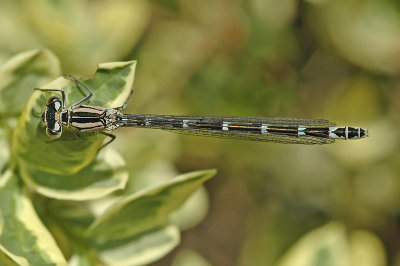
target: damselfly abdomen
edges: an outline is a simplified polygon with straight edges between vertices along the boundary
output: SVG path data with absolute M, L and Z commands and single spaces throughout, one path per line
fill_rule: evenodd
M 44 91 L 59 91 L 62 97 L 51 97 L 47 103 L 47 109 L 42 115 L 42 121 L 46 127 L 46 132 L 50 137 L 57 138 L 61 136 L 63 127 L 69 127 L 82 132 L 99 132 L 113 138 L 107 144 L 116 138 L 108 132 L 121 127 L 134 127 L 160 129 L 186 134 L 255 141 L 301 144 L 325 144 L 334 143 L 336 139 L 357 139 L 367 137 L 369 132 L 364 128 L 347 126 L 338 127 L 333 123 L 323 119 L 268 118 L 234 117 L 189 116 L 156 115 L 142 114 L 125 114 L 119 111 L 126 107 L 129 97 L 123 106 L 115 108 L 107 108 L 99 106 L 92 106 L 82 104 L 92 97 L 91 90 L 71 75 L 63 76 L 77 83 L 88 91 L 89 95 L 80 101 L 67 108 L 65 106 L 65 91 L 58 90 L 38 89 Z

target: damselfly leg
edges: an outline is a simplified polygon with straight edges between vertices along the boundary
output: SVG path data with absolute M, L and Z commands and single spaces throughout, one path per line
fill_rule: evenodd
M 71 75 L 63 75 L 64 78 L 75 82 L 77 84 L 86 89 L 89 93 L 86 97 L 74 104 L 69 108 L 73 108 L 82 104 L 90 99 L 93 95 L 93 94 L 89 88 L 82 83 L 77 79 Z
M 46 89 L 38 88 L 34 88 L 34 90 L 36 90 L 46 92 L 60 92 L 62 96 L 61 101 L 62 99 L 62 107 L 65 107 L 65 101 L 66 97 L 65 96 L 65 92 L 63 90 L 55 89 Z
M 111 138 L 110 140 L 105 143 L 101 146 L 100 150 L 104 148 L 106 146 L 113 142 L 116 138 L 117 137 L 113 134 L 109 133 L 102 131 L 104 132 L 99 132 L 102 134 L 106 136 Z
M 131 90 L 130 93 L 127 98 L 123 106 L 117 107 L 113 109 L 117 110 L 122 110 L 126 108 L 129 101 L 133 93 L 133 90 Z
M 63 75 L 64 78 L 75 82 L 76 83 L 87 90 L 89 93 L 89 94 L 79 101 L 73 104 L 70 108 L 75 108 L 73 107 L 78 106 L 87 101 L 93 96 L 93 94 L 89 88 L 82 83 L 77 79 L 71 75 Z M 36 88 L 33 90 L 37 90 L 45 92 L 60 92 L 62 96 L 62 108 L 65 108 L 65 104 L 66 98 L 65 93 L 63 90 L 55 89 L 48 89 Z

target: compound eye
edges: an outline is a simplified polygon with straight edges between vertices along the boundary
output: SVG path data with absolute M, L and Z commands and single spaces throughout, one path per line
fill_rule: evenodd
M 60 98 L 55 96 L 53 96 L 48 99 L 47 104 L 48 107 L 52 107 L 54 110 L 59 111 L 62 107 L 62 102 Z
M 46 130 L 46 134 L 50 137 L 54 139 L 56 139 L 60 137 L 61 136 L 61 132 L 56 132 L 47 128 Z
M 62 133 L 62 129 L 61 125 L 57 122 L 53 125 L 55 126 L 51 129 L 50 128 L 46 128 L 46 134 L 50 137 L 54 139 L 56 139 L 60 137 Z

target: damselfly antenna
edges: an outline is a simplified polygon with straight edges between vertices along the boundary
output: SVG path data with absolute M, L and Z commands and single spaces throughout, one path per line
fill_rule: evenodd
M 336 139 L 360 139 L 368 136 L 368 130 L 360 127 L 342 126 L 338 127 L 333 123 L 323 119 L 270 118 L 232 117 L 186 116 L 140 114 L 126 114 L 119 112 L 126 107 L 132 92 L 128 97 L 124 105 L 116 108 L 109 108 L 98 106 L 84 105 L 93 95 L 90 89 L 74 77 L 70 75 L 64 75 L 63 77 L 72 81 L 87 90 L 89 94 L 81 100 L 67 108 L 65 104 L 65 94 L 63 90 L 43 89 L 36 89 L 47 92 L 61 92 L 61 97 L 51 97 L 46 104 L 47 108 L 42 115 L 42 121 L 45 125 L 47 134 L 54 139 L 61 136 L 63 127 L 68 127 L 83 132 L 98 132 L 112 138 L 103 147 L 114 140 L 115 136 L 108 132 L 123 126 L 130 127 L 161 129 L 185 134 L 255 141 L 302 144 L 327 144 L 334 143 Z

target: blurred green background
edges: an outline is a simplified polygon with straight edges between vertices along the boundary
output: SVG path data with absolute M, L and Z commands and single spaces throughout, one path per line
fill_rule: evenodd
M 90 77 L 95 72 L 97 63 L 138 59 L 133 98 L 126 112 L 186 115 L 267 116 L 328 119 L 340 125 L 359 126 L 370 129 L 370 138 L 356 141 L 341 141 L 327 146 L 311 146 L 258 143 L 175 135 L 171 133 L 144 129 L 124 129 L 119 131 L 117 139 L 112 145 L 122 153 L 130 167 L 132 188 L 143 187 L 157 183 L 184 172 L 217 167 L 218 175 L 206 185 L 209 201 L 207 207 L 205 191 L 199 192 L 203 210 L 195 212 L 206 216 L 202 223 L 181 225 L 191 229 L 183 233 L 181 245 L 156 265 L 400 265 L 400 166 L 399 131 L 400 93 L 400 3 L 395 0 L 190 0 L 126 0 L 102 1 L 0 0 L 0 64 L 18 52 L 38 48 L 49 48 L 60 58 L 64 73 L 73 74 L 80 78 Z M 304 260 L 310 253 L 317 260 Z

